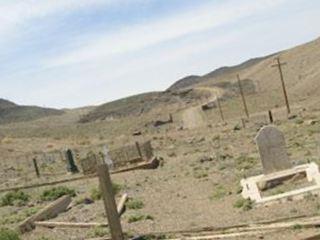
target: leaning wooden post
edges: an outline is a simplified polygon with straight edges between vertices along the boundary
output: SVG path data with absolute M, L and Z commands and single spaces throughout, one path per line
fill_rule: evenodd
M 173 123 L 173 117 L 171 113 L 169 115 L 169 123 Z
M 33 163 L 36 174 L 38 178 L 40 177 L 40 173 L 36 158 L 33 158 Z
M 136 146 L 139 156 L 141 159 L 142 161 L 143 158 L 140 146 L 139 142 L 134 143 L 136 144 Z
M 111 234 L 112 238 L 112 240 L 122 240 L 124 239 L 121 225 L 120 220 L 115 201 L 114 196 L 111 179 L 110 177 L 109 170 L 107 164 L 100 164 L 99 166 L 98 164 L 97 172 L 99 177 L 100 187 L 102 194 L 102 196 L 104 201 L 104 205 L 107 216 Z
M 243 128 L 246 128 L 246 124 L 245 119 L 241 118 L 241 120 Z

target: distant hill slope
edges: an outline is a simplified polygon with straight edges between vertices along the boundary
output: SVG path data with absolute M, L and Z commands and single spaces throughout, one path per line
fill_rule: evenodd
M 186 77 L 185 77 L 177 81 L 166 90 L 171 91 L 175 91 L 177 90 L 186 88 L 193 85 L 197 83 L 201 80 L 201 76 L 191 75 Z
M 64 113 L 64 111 L 54 109 L 37 107 L 38 106 L 24 106 L 18 105 L 14 103 L 4 99 L 0 99 L 0 124 L 6 123 L 17 122 L 28 121 L 37 119 L 48 116 L 55 115 L 60 115 Z
M 320 38 L 311 42 L 263 57 L 253 58 L 238 65 L 227 67 L 222 67 L 202 76 L 191 75 L 179 80 L 169 87 L 165 92 L 147 93 L 134 96 L 101 105 L 82 118 L 80 122 L 87 122 L 125 115 L 129 115 L 133 113 L 146 112 L 155 107 L 159 106 L 162 112 L 169 104 L 183 101 L 185 105 L 192 102 L 192 97 L 200 98 L 193 93 L 188 91 L 194 89 L 212 88 L 217 92 L 221 92 L 226 100 L 238 95 L 238 88 L 236 75 L 239 74 L 243 82 L 243 87 L 246 93 L 256 99 L 248 104 L 260 105 L 256 109 L 267 108 L 272 109 L 274 106 L 283 106 L 283 99 L 278 69 L 270 67 L 275 63 L 275 57 L 280 57 L 281 61 L 288 63 L 283 68 L 284 75 L 290 102 L 295 103 L 306 100 L 315 99 L 319 99 L 320 85 Z
M 182 102 L 186 103 L 190 102 L 194 99 L 200 99 L 201 95 L 200 93 L 191 89 L 186 91 L 174 91 L 154 92 L 150 92 L 136 95 L 125 98 L 111 102 L 103 104 L 97 107 L 87 114 L 80 119 L 80 123 L 85 123 L 94 121 L 99 120 L 103 120 L 132 115 L 140 115 L 144 113 L 148 112 L 153 109 L 160 108 L 160 113 L 163 112 L 161 108 L 171 106 L 174 104 L 181 104 Z
M 205 81 L 208 79 L 215 78 L 229 74 L 231 74 L 250 67 L 257 64 L 266 59 L 275 55 L 276 54 L 273 54 L 268 56 L 255 58 L 248 60 L 240 64 L 233 66 L 227 66 L 219 68 L 209 73 L 202 76 L 198 76 L 194 75 L 188 76 L 177 81 L 166 90 L 172 91 L 175 91 L 191 87 L 197 84 Z

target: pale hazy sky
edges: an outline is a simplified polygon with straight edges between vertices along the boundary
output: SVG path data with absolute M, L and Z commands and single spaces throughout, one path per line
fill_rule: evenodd
M 309 41 L 320 36 L 320 0 L 314 0 L 0 0 L 0 98 L 5 98 L 21 104 L 35 105 L 51 107 L 75 107 L 96 104 L 147 91 L 164 90 L 175 81 L 187 75 L 196 74 L 204 74 L 220 66 L 236 64 L 253 57 L 265 55 Z

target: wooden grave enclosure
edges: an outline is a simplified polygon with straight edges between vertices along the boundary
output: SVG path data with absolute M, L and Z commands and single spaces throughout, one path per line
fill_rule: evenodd
M 112 150 L 109 153 L 109 155 L 112 160 L 114 164 L 114 168 L 117 169 L 124 167 L 133 166 L 138 164 L 142 162 L 146 162 L 152 159 L 154 155 L 153 156 L 153 151 L 150 140 L 140 144 L 137 141 L 136 143 Z M 85 156 L 78 154 L 79 162 L 84 175 L 94 174 L 96 172 L 96 168 L 99 163 L 103 162 L 104 157 L 101 152 L 97 153 L 93 151 L 89 151 Z

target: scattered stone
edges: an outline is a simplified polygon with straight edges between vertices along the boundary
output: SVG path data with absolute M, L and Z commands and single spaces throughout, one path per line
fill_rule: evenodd
M 142 135 L 141 131 L 135 131 L 134 133 L 133 131 L 133 136 L 138 136 Z
M 294 119 L 298 117 L 296 114 L 291 114 L 293 115 L 289 115 L 288 118 L 290 120 Z
M 317 120 L 310 120 L 306 122 L 308 126 L 309 125 L 314 125 L 320 122 Z
M 87 205 L 92 204 L 95 202 L 90 198 L 84 198 L 83 201 L 83 203 Z
M 214 160 L 215 159 L 211 156 L 201 156 L 198 161 L 202 163 L 206 162 L 210 162 Z
M 236 124 L 233 129 L 234 131 L 238 131 L 242 129 L 241 128 L 240 124 Z
M 169 114 L 169 119 L 167 120 L 162 120 L 162 119 L 160 120 L 156 120 L 153 124 L 154 127 L 158 127 L 163 125 L 173 123 L 173 119 L 172 114 Z
M 176 157 L 177 156 L 175 152 L 169 152 L 168 155 L 168 157 Z
M 183 128 L 185 127 L 181 126 L 176 129 L 179 131 L 181 131 L 185 129 Z

